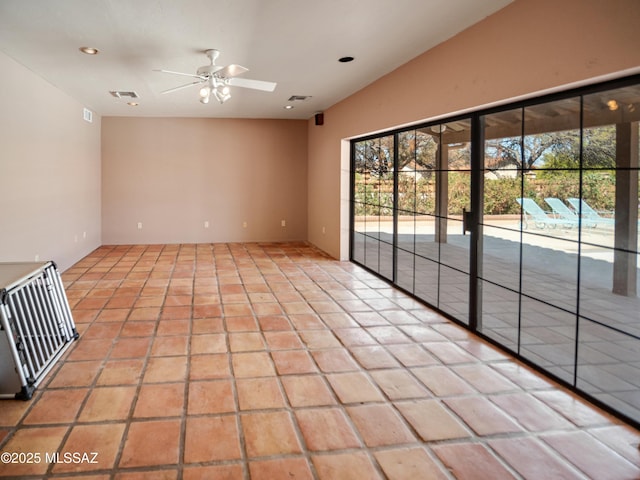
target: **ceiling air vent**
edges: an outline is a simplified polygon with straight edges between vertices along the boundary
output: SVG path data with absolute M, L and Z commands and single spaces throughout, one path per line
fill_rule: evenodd
M 293 96 L 289 97 L 288 101 L 303 101 L 308 99 L 312 97 L 311 96 L 295 95 L 291 95 Z
M 137 93 L 133 91 L 110 91 L 109 93 L 113 96 L 117 98 L 131 98 L 135 99 L 139 97 Z

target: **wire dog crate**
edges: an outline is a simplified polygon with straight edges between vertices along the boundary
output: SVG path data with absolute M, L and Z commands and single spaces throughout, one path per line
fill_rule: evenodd
M 4 334 L 0 333 L 0 398 L 30 399 L 38 385 L 56 362 L 78 336 L 59 272 L 53 262 L 28 263 L 0 263 L 0 329 Z

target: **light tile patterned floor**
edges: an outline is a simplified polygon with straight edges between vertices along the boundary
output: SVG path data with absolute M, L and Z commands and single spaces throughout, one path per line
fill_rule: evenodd
M 85 480 L 204 479 L 412 479 L 590 478 L 624 479 L 640 477 L 640 433 L 592 407 L 353 264 L 333 260 L 304 244 L 202 244 L 101 247 L 62 275 L 81 337 L 40 386 L 31 402 L 0 401 L 0 451 L 39 453 L 41 462 L 0 464 L 0 476 L 17 478 L 81 478 Z M 64 463 L 64 454 L 97 452 L 96 463 Z M 61 451 L 60 463 L 45 463 L 44 455 Z

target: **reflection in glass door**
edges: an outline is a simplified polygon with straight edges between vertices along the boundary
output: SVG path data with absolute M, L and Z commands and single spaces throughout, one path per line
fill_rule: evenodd
M 394 157 L 393 136 L 385 136 L 354 143 L 352 147 L 353 169 L 353 200 L 352 204 L 353 214 L 352 258 L 387 279 L 393 280 L 393 251 L 392 247 L 394 230 L 393 210 L 394 186 Z
M 640 419 L 640 367 L 640 306 L 637 283 L 640 262 L 638 233 L 640 120 L 636 105 L 640 103 L 640 87 L 636 85 L 584 95 L 577 95 L 481 116 L 482 136 L 482 214 L 479 225 L 480 239 L 478 284 L 480 293 L 476 330 L 557 378 L 631 418 Z
M 397 220 L 396 263 L 396 284 L 421 299 L 466 324 L 469 320 L 469 237 L 463 230 L 462 212 L 470 210 L 470 119 L 400 132 L 396 135 L 397 153 L 397 194 L 395 216 Z
M 481 250 L 479 257 L 480 262 L 478 283 L 480 292 L 477 328 L 486 335 L 515 352 L 518 352 L 519 340 L 520 287 L 521 229 L 523 224 L 517 199 L 523 196 L 521 192 L 522 182 L 522 108 L 483 116 L 480 126 L 483 130 L 484 143 L 482 147 L 482 200 L 479 230 Z
M 426 124 L 352 142 L 353 206 L 352 259 L 389 280 L 406 291 L 588 397 L 640 424 L 640 199 L 640 76 L 515 103 L 436 124 Z
M 469 323 L 470 287 L 470 236 L 465 230 L 463 218 L 464 212 L 471 210 L 471 150 L 470 146 L 471 132 L 471 120 L 465 119 L 460 121 L 443 124 L 438 128 L 438 163 L 436 171 L 436 213 L 437 221 L 434 241 L 439 247 L 439 287 L 438 308 L 465 324 Z M 431 127 L 432 132 L 436 129 Z
M 580 98 L 574 97 L 483 116 L 484 141 L 482 243 L 482 272 L 479 279 L 482 285 L 482 314 L 480 331 L 567 382 L 573 382 L 577 320 L 577 293 L 579 238 L 579 218 L 567 207 L 566 197 L 579 196 L 580 179 L 578 163 L 572 166 L 565 162 L 571 153 L 580 151 Z M 568 166 L 561 168 L 559 158 Z

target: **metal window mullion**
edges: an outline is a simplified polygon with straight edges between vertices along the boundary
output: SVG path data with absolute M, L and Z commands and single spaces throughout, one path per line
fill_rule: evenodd
M 398 267 L 397 257 L 398 243 L 398 225 L 399 219 L 398 204 L 399 206 L 398 197 L 398 187 L 399 183 L 398 172 L 398 133 L 394 133 L 393 138 L 393 189 L 392 193 L 393 211 L 393 224 L 392 247 L 392 280 L 393 284 L 397 284 L 398 280 L 398 275 L 397 271 Z
M 413 135 L 414 146 L 413 151 L 414 177 L 413 181 L 414 187 L 414 205 L 412 213 L 413 219 L 413 231 L 412 240 L 413 244 L 412 249 L 412 259 L 413 263 L 412 268 L 412 294 L 415 294 L 416 290 L 416 262 L 417 244 L 416 240 L 417 232 L 418 197 L 418 185 L 417 166 L 418 133 L 415 129 Z
M 520 234 L 519 257 L 518 311 L 517 324 L 517 342 L 516 351 L 519 356 L 521 353 L 521 345 L 522 337 L 521 333 L 522 325 L 522 316 L 523 262 L 523 258 L 524 226 L 525 214 L 521 205 L 520 210 Z M 521 107 L 521 129 L 520 144 L 521 164 L 520 187 L 521 189 L 520 196 L 524 198 L 525 178 L 525 153 L 524 146 L 525 124 L 525 108 Z
M 356 190 L 355 182 L 356 176 L 355 140 L 350 142 L 350 218 L 349 241 L 349 258 L 352 262 L 354 260 L 355 240 L 355 232 Z
M 471 213 L 472 219 L 471 224 L 469 286 L 469 327 L 473 332 L 482 329 L 482 289 L 478 281 L 482 272 L 481 263 L 483 259 L 483 230 L 480 220 L 483 216 L 484 200 L 484 178 L 482 169 L 484 156 L 484 123 L 478 114 L 471 117 L 471 170 L 470 174 L 471 206 Z
M 377 216 L 377 265 L 376 271 L 381 275 L 381 233 L 380 229 L 381 219 L 380 221 L 381 213 L 381 166 L 382 162 L 380 154 L 381 152 L 381 139 L 379 136 L 378 140 L 378 144 L 377 148 L 378 154 L 379 171 L 377 185 L 377 199 L 376 208 L 378 213 Z
M 368 268 L 372 268 L 368 264 L 367 259 L 368 232 L 368 214 L 367 212 L 369 204 L 368 196 L 370 175 L 369 169 L 371 165 L 368 165 L 367 156 L 367 149 L 370 149 L 369 141 L 366 141 L 364 146 L 365 152 L 364 158 L 365 174 L 364 189 L 365 187 L 365 198 L 364 196 L 365 203 L 363 227 L 364 238 L 363 261 L 364 265 Z
M 436 150 L 435 169 L 436 186 L 435 189 L 435 212 L 437 225 L 435 225 L 434 239 L 437 243 L 437 247 L 438 251 L 437 256 L 437 286 L 436 303 L 438 308 L 440 308 L 440 297 L 442 289 L 442 262 L 441 258 L 442 250 L 442 243 L 439 239 L 444 219 L 448 214 L 448 202 L 447 209 L 443 215 L 443 208 L 442 201 L 445 194 L 448 200 L 448 170 L 443 170 L 442 153 L 442 128 L 438 134 L 438 145 Z M 447 177 L 447 191 L 443 193 L 442 189 L 444 188 L 442 184 L 445 174 Z M 446 224 L 448 229 L 448 217 Z
M 578 216 L 578 252 L 577 265 L 576 288 L 575 336 L 574 353 L 574 364 L 573 381 L 572 385 L 576 388 L 578 379 L 579 339 L 580 309 L 581 270 L 582 234 L 582 219 L 581 212 L 579 209 Z M 580 131 L 579 140 L 579 197 L 580 201 L 579 204 L 580 210 L 582 206 L 583 190 L 583 179 L 584 167 L 583 163 L 584 111 L 584 95 L 580 95 L 580 108 L 579 127 Z

